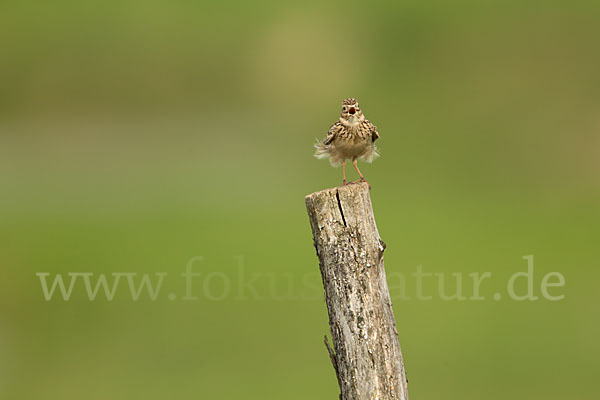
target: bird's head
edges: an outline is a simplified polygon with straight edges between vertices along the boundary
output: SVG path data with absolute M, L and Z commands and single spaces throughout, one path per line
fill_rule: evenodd
M 350 124 L 355 124 L 365 119 L 357 101 L 353 98 L 348 98 L 343 101 L 342 105 L 342 109 L 340 119 Z

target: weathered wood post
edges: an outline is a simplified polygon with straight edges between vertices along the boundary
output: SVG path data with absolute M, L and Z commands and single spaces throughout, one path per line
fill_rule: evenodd
M 341 391 L 340 400 L 385 399 L 408 400 L 407 381 L 384 268 L 383 255 L 385 245 L 378 233 L 372 209 L 368 184 L 360 183 L 325 190 L 308 195 L 305 199 L 324 286 L 334 350 L 330 348 L 325 338 Z

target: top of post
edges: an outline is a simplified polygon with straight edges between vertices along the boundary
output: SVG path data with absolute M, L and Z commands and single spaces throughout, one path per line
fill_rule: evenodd
M 350 192 L 365 192 L 367 196 L 369 193 L 369 184 L 365 182 L 356 182 L 358 183 L 353 183 L 332 188 L 325 189 L 320 191 L 314 192 L 306 196 L 304 199 L 308 201 L 309 199 L 332 193 L 335 194 L 337 193 L 338 195 L 342 193 L 346 194 Z

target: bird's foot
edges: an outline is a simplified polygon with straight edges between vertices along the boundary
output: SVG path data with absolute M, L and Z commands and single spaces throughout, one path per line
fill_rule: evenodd
M 343 179 L 343 186 L 345 186 L 349 184 L 347 180 L 345 179 Z
M 361 179 L 350 182 L 350 184 L 363 183 L 367 183 L 369 190 L 371 187 L 371 186 L 365 178 L 361 178 Z

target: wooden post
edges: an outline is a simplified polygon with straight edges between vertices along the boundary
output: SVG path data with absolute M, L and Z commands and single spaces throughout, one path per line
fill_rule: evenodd
M 383 255 L 385 244 L 379 237 L 372 209 L 368 184 L 360 183 L 325 190 L 308 195 L 305 199 L 324 286 L 334 350 L 330 348 L 325 336 L 325 342 L 335 369 L 341 392 L 340 399 L 344 400 L 383 399 L 408 400 L 407 381 L 384 268 Z

